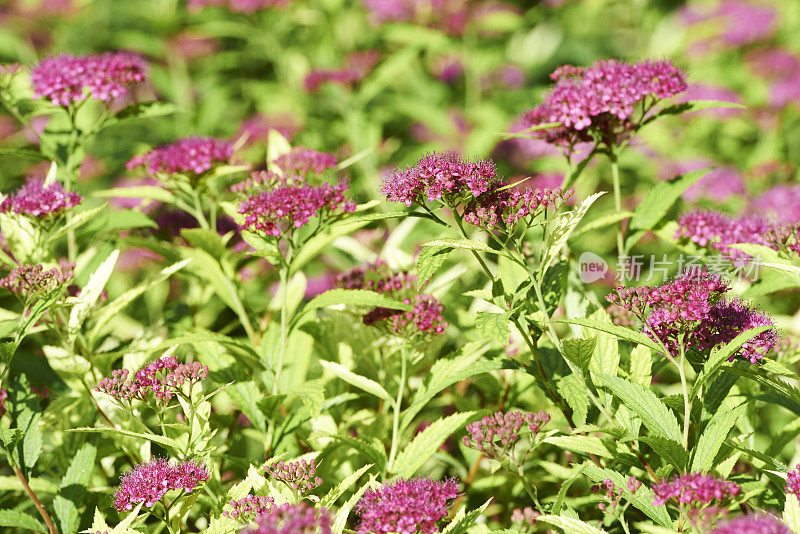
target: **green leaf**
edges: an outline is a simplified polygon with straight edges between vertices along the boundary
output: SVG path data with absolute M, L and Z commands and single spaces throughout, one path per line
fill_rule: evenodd
M 698 180 L 713 169 L 709 167 L 689 172 L 672 180 L 659 182 L 651 188 L 634 210 L 634 215 L 630 223 L 631 230 L 650 230 L 664 217 L 672 206 L 688 188 L 695 184 Z M 626 243 L 626 250 L 630 249 L 633 243 Z
M 328 436 L 336 440 L 341 441 L 349 445 L 359 451 L 371 461 L 379 470 L 383 471 L 385 467 L 387 460 L 385 452 L 362 439 L 346 435 L 329 434 Z
M 576 425 L 585 425 L 590 401 L 585 387 L 577 376 L 570 374 L 558 380 L 557 385 L 558 390 L 573 412 L 573 419 Z
M 580 369 L 585 372 L 589 367 L 597 342 L 597 337 L 589 338 L 573 338 L 564 340 L 562 344 L 564 356 L 571 362 Z
M 52 244 L 58 239 L 86 223 L 101 212 L 108 204 L 104 204 L 95 208 L 82 211 L 73 215 L 69 218 L 67 223 L 62 226 L 48 238 L 48 244 Z
M 665 459 L 680 472 L 685 471 L 688 458 L 687 453 L 680 442 L 667 438 L 653 435 L 637 438 L 642 442 L 650 446 L 661 458 Z
M 324 360 L 318 360 L 322 367 L 344 381 L 362 390 L 386 401 L 393 405 L 395 401 L 381 385 L 371 379 L 355 373 L 338 363 Z
M 640 417 L 647 428 L 653 434 L 679 442 L 682 440 L 682 434 L 675 416 L 652 390 L 641 385 L 622 378 L 606 375 L 597 375 L 603 385 L 611 389 L 615 397 L 619 398 L 623 404 Z
M 120 253 L 120 250 L 114 250 L 109 255 L 96 269 L 91 275 L 87 284 L 83 287 L 71 311 L 68 324 L 70 336 L 74 339 L 81 325 L 97 302 L 105 286 L 113 271 Z
M 55 497 L 53 504 L 56 515 L 60 521 L 61 533 L 68 534 L 77 532 L 79 525 L 79 506 L 82 502 L 86 488 L 95 466 L 96 448 L 94 444 L 87 442 L 76 452 L 65 474 L 62 478 L 58 493 Z
M 38 398 L 32 391 L 26 375 L 19 375 L 15 380 L 12 387 L 8 389 L 8 396 L 6 400 L 6 405 L 12 424 L 19 430 L 20 437 L 12 454 L 15 462 L 29 472 L 34 468 L 41 452 L 43 441 L 43 432 L 40 424 L 42 412 L 41 404 Z
M 25 529 L 29 531 L 45 533 L 48 532 L 47 528 L 37 519 L 19 510 L 5 509 L 0 511 L 0 526 Z
M 653 505 L 654 497 L 653 491 L 644 484 L 632 495 L 627 487 L 627 476 L 608 468 L 600 468 L 593 464 L 588 463 L 585 472 L 593 482 L 600 482 L 606 479 L 611 479 L 616 488 L 622 489 L 624 498 L 630 502 L 638 509 L 662 526 L 672 528 L 672 521 L 666 507 Z
M 160 435 L 139 433 L 117 428 L 103 428 L 82 427 L 67 430 L 70 432 L 95 433 L 103 433 L 116 434 L 148 440 L 168 448 L 179 454 L 182 450 L 179 444 L 174 440 Z
M 558 322 L 577 325 L 608 333 L 618 338 L 634 343 L 644 345 L 660 353 L 663 351 L 657 344 L 643 333 L 608 322 L 596 321 L 588 319 L 565 319 L 552 322 Z
M 322 406 L 325 400 L 324 393 L 324 386 L 320 380 L 312 380 L 304 383 L 303 385 L 292 390 L 290 394 L 299 397 L 301 401 L 309 413 L 311 417 L 317 417 L 321 412 Z
M 476 412 L 475 411 L 457 413 L 436 421 L 415 436 L 409 445 L 403 448 L 393 464 L 389 466 L 389 471 L 402 477 L 407 478 L 415 474 L 436 452 L 441 445 L 455 432 L 470 420 Z
M 500 313 L 484 312 L 477 312 L 475 320 L 475 326 L 478 333 L 482 336 L 493 340 L 502 346 L 506 346 L 510 341 L 510 337 L 511 333 L 509 323 L 511 312 Z
M 368 471 L 374 464 L 367 464 L 348 476 L 338 484 L 329 490 L 329 491 L 320 501 L 320 506 L 327 508 L 333 507 L 341 495 L 350 488 L 354 486 L 364 473 Z
M 375 484 L 375 477 L 371 475 L 370 480 L 355 492 L 337 512 L 332 529 L 334 533 L 338 534 L 342 533 L 346 524 L 349 515 L 355 505 L 361 498 L 368 488 L 369 488 Z
M 453 249 L 452 247 L 440 246 L 424 246 L 417 259 L 416 268 L 417 266 L 417 289 L 420 290 L 441 267 Z
M 551 509 L 552 514 L 557 515 L 560 513 L 564 500 L 569 489 L 582 475 L 586 467 L 586 464 L 582 464 L 573 466 L 571 476 L 562 483 L 554 503 Z
M 554 436 L 546 438 L 543 441 L 557 447 L 580 453 L 587 455 L 593 454 L 605 458 L 614 458 L 613 451 L 609 451 L 603 441 L 599 438 L 592 436 L 573 435 L 571 436 Z
M 300 313 L 306 313 L 310 311 L 334 305 L 341 305 L 365 307 L 381 307 L 398 310 L 409 311 L 414 308 L 409 305 L 375 292 L 367 290 L 332 289 L 312 299 L 303 309 Z
M 543 522 L 557 527 L 563 530 L 565 534 L 603 534 L 605 531 L 591 525 L 578 519 L 569 517 L 553 515 L 543 515 L 538 517 L 537 518 L 537 522 Z
M 787 526 L 791 529 L 792 532 L 796 533 L 800 532 L 800 504 L 798 501 L 798 497 L 794 494 L 790 493 L 786 495 L 786 499 L 782 517 Z
M 449 248 L 479 251 L 494 254 L 503 254 L 503 252 L 492 248 L 487 244 L 477 241 L 466 239 L 437 239 L 423 244 L 422 246 L 425 247 Z
M 712 418 L 701 435 L 694 449 L 692 464 L 692 471 L 697 471 L 710 472 L 714 466 L 714 460 L 722 445 L 726 439 L 729 433 L 745 410 L 747 405 L 743 404 L 727 411 L 717 411 Z
M 626 219 L 633 216 L 634 212 L 625 210 L 618 213 L 614 212 L 597 218 L 585 224 L 574 230 L 570 238 L 571 239 L 577 239 L 585 234 L 617 223 L 622 220 Z
M 650 385 L 652 380 L 652 357 L 650 348 L 643 345 L 638 345 L 631 351 L 630 360 L 630 379 L 646 387 Z
M 746 109 L 746 106 L 738 103 L 732 102 L 712 100 L 693 100 L 686 102 L 672 105 L 665 107 L 659 111 L 654 118 L 666 115 L 678 115 L 686 113 L 718 108 L 729 108 Z
M 172 115 L 182 111 L 172 103 L 157 101 L 149 102 L 133 104 L 119 111 L 113 118 L 111 124 L 122 121 L 137 119 L 149 119 Z
M 149 186 L 144 185 L 137 186 L 114 188 L 94 192 L 92 195 L 96 197 L 107 198 L 131 198 L 158 201 L 171 204 L 175 201 L 174 195 L 164 188 L 157 186 Z
M 46 156 L 39 152 L 34 150 L 24 149 L 18 149 L 4 148 L 0 150 L 0 156 L 11 156 L 16 157 L 36 159 L 43 160 L 48 160 L 47 156 Z
M 542 282 L 541 290 L 546 309 L 545 312 L 548 318 L 553 314 L 560 304 L 562 296 L 566 290 L 569 264 L 566 260 L 552 265 L 547 269 Z
M 591 206 L 605 192 L 600 192 L 594 194 L 587 198 L 576 208 L 571 211 L 560 213 L 551 227 L 545 245 L 546 251 L 542 260 L 542 265 L 550 265 L 561 249 L 566 243 L 573 231 Z
M 442 534 L 462 534 L 468 531 L 468 529 L 474 525 L 476 521 L 480 516 L 492 502 L 492 497 L 480 507 L 467 513 L 466 511 L 466 506 L 461 507 L 448 525 L 442 532 Z

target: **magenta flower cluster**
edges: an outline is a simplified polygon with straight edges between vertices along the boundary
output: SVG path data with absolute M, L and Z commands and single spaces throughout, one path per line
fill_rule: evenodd
M 770 515 L 753 513 L 741 516 L 725 521 L 714 528 L 711 534 L 792 534 L 792 531 L 783 523 L 778 519 Z
M 15 295 L 27 298 L 69 283 L 74 277 L 74 264 L 62 260 L 58 267 L 46 270 L 42 265 L 21 265 L 12 269 L 10 273 L 0 280 L 0 286 Z
M 200 463 L 195 461 L 171 462 L 165 459 L 156 459 L 149 462 L 140 464 L 123 476 L 119 487 L 114 497 L 114 508 L 119 511 L 126 511 L 130 510 L 139 503 L 143 503 L 145 507 L 152 508 L 169 490 L 179 490 L 191 493 L 200 484 L 211 478 L 205 467 Z
M 652 487 L 655 495 L 654 504 L 658 506 L 663 506 L 669 501 L 673 501 L 677 504 L 696 508 L 714 503 L 719 504 L 726 503 L 741 493 L 741 488 L 734 482 L 708 474 L 698 472 L 675 475 L 669 480 L 664 480 Z
M 316 475 L 316 460 L 312 459 L 310 461 L 302 460 L 295 462 L 287 462 L 279 461 L 269 465 L 265 468 L 266 474 L 282 482 L 292 489 L 302 494 L 308 493 L 322 483 L 322 479 Z
M 406 271 L 394 272 L 383 259 L 376 260 L 336 276 L 336 283 L 340 288 L 352 290 L 369 290 L 379 293 L 396 292 L 413 289 L 417 278 Z
M 291 151 L 274 158 L 273 163 L 286 173 L 304 175 L 310 172 L 317 174 L 321 174 L 326 170 L 335 168 L 337 164 L 336 157 L 331 154 L 317 151 L 306 147 L 299 146 L 291 149 Z
M 488 191 L 497 178 L 495 163 L 489 160 L 470 161 L 454 151 L 446 153 L 433 153 L 426 155 L 415 165 L 402 169 L 396 169 L 393 174 L 385 179 L 382 190 L 389 201 L 402 202 L 409 206 L 415 202 L 420 203 L 442 199 L 449 203 L 457 202 L 468 192 L 476 197 Z
M 189 137 L 156 148 L 142 155 L 133 157 L 126 165 L 129 170 L 143 165 L 147 173 L 153 175 L 159 173 L 169 174 L 186 173 L 197 175 L 203 174 L 214 166 L 228 163 L 233 154 L 233 146 L 227 141 L 221 139 L 201 137 Z
M 793 494 L 800 498 L 800 463 L 787 473 L 785 491 L 788 494 Z
M 256 519 L 256 526 L 243 529 L 239 534 L 332 534 L 332 518 L 327 509 L 323 508 L 316 509 L 304 501 L 297 504 L 286 504 L 274 507 Z
M 779 224 L 795 224 L 800 223 L 800 185 L 794 184 L 790 185 L 782 184 L 773 187 L 766 191 L 750 203 L 749 210 L 754 213 L 762 214 L 766 218 Z
M 512 411 L 505 413 L 499 411 L 492 416 L 487 416 L 480 420 L 467 424 L 466 429 L 469 435 L 462 438 L 464 446 L 480 451 L 492 458 L 501 458 L 511 451 L 519 440 L 521 430 L 525 427 L 535 436 L 546 423 L 550 422 L 550 416 L 545 411 L 533 412 Z
M 730 287 L 719 276 L 713 275 L 704 269 L 688 269 L 670 281 L 656 287 L 617 288 L 616 293 L 606 297 L 611 303 L 633 313 L 645 327 L 645 333 L 654 340 L 662 342 L 675 358 L 680 352 L 680 337 L 684 336 L 685 348 L 705 354 L 716 347 L 731 341 L 742 332 L 761 326 L 773 326 L 774 324 L 768 315 L 752 308 L 739 299 L 724 299 L 723 295 Z M 773 327 L 751 338 L 735 355 L 752 363 L 758 363 L 767 353 L 779 344 L 779 336 Z
M 598 509 L 605 513 L 614 513 L 624 492 L 623 488 L 617 488 L 611 479 L 606 479 L 599 484 L 595 484 L 590 487 L 590 492 L 601 497 L 608 502 L 598 502 Z
M 706 247 L 716 250 L 733 261 L 737 267 L 746 264 L 750 257 L 743 252 L 729 247 L 731 244 L 748 243 L 770 246 L 764 237 L 772 226 L 767 220 L 755 215 L 747 215 L 739 217 L 732 217 L 722 213 L 696 210 L 679 216 L 676 240 L 685 239 L 701 247 Z
M 135 372 L 130 379 L 130 373 L 127 369 L 113 370 L 111 377 L 103 377 L 95 388 L 96 391 L 106 393 L 118 401 L 126 401 L 130 402 L 136 400 L 147 401 L 149 396 L 153 396 L 156 403 L 167 403 L 177 394 L 181 391 L 184 384 L 189 384 L 190 388 L 207 377 L 209 371 L 207 366 L 202 365 L 198 362 L 187 363 L 180 363 L 175 356 L 161 358 L 151 362 Z
M 245 216 L 242 228 L 252 231 L 262 232 L 269 236 L 280 237 L 307 224 L 311 217 L 322 217 L 354 212 L 357 205 L 346 197 L 349 185 L 343 181 L 333 185 L 325 183 L 318 185 L 300 185 L 282 186 L 261 193 L 245 200 L 240 204 L 239 213 Z
M 53 104 L 66 107 L 72 103 L 84 100 L 89 96 L 94 99 L 109 102 L 126 94 L 132 85 L 140 83 L 145 80 L 148 67 L 145 61 L 138 55 L 126 52 L 110 52 L 97 55 L 81 56 L 63 55 L 45 59 L 31 69 L 31 80 L 36 96 L 50 99 Z
M 453 499 L 459 494 L 459 483 L 454 479 L 440 481 L 424 478 L 415 478 L 410 480 L 400 479 L 385 483 L 379 489 L 367 491 L 353 509 L 360 515 L 359 534 L 385 534 L 396 533 L 411 534 L 415 533 L 430 534 L 438 532 L 437 523 L 448 515 L 448 500 Z
M 572 146 L 578 142 L 592 140 L 590 132 L 598 132 L 606 143 L 615 143 L 617 135 L 625 133 L 634 127 L 632 119 L 637 107 L 641 106 L 643 116 L 648 106 L 659 100 L 680 94 L 687 89 L 685 74 L 669 61 L 645 61 L 638 63 L 626 63 L 613 60 L 599 60 L 586 69 L 567 65 L 556 70 L 550 77 L 557 82 L 542 104 L 524 114 L 521 121 L 529 127 L 558 122 L 558 126 L 538 131 L 535 135 L 557 145 Z
M 411 332 L 421 332 L 431 334 L 442 334 L 448 325 L 442 314 L 444 307 L 440 301 L 431 295 L 419 294 L 411 298 L 403 298 L 402 303 L 413 305 L 413 309 L 408 311 L 397 310 L 380 307 L 374 309 L 363 316 L 363 323 L 368 326 L 387 321 L 391 331 L 396 334 L 407 334 Z
M 534 525 L 538 522 L 538 518 L 541 514 L 529 506 L 522 508 L 516 508 L 512 511 L 511 518 L 512 523 L 521 524 Z
M 302 177 L 297 176 L 281 175 L 271 171 L 263 170 L 253 172 L 247 179 L 230 187 L 231 191 L 237 193 L 251 193 L 266 189 L 271 189 L 281 185 L 288 185 L 303 182 Z
M 500 227 L 511 228 L 520 221 L 525 221 L 529 226 L 536 217 L 549 209 L 558 210 L 575 192 L 572 188 L 564 192 L 559 188 L 502 189 L 498 189 L 482 195 L 467 205 L 463 214 L 464 220 L 476 226 L 491 229 Z
M 267 496 L 258 496 L 249 494 L 242 498 L 231 500 L 228 504 L 231 509 L 223 511 L 223 516 L 229 518 L 236 519 L 242 522 L 252 521 L 266 514 L 271 511 L 274 505 L 274 499 Z
M 66 192 L 58 181 L 46 186 L 43 180 L 28 178 L 25 183 L 16 193 L 6 196 L 0 203 L 0 213 L 12 213 L 36 217 L 56 216 L 80 204 L 82 197 L 73 191 Z

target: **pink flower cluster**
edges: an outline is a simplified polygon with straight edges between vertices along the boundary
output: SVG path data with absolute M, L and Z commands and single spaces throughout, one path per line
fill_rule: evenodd
M 714 40 L 719 40 L 727 46 L 742 46 L 766 39 L 773 33 L 776 27 L 777 14 L 774 8 L 768 6 L 762 2 L 750 2 L 739 0 L 722 0 L 710 9 L 698 9 L 694 7 L 686 7 L 682 13 L 684 21 L 687 25 L 709 24 L 719 32 L 713 39 L 699 43 L 704 49 L 712 44 Z
M 190 388 L 207 377 L 209 368 L 197 362 L 188 363 L 180 363 L 175 356 L 161 358 L 151 362 L 135 372 L 129 380 L 130 372 L 126 369 L 114 370 L 111 377 L 105 377 L 100 380 L 95 390 L 109 395 L 118 401 L 147 400 L 149 395 L 153 395 L 156 403 L 167 403 L 181 390 L 184 384 L 188 383 Z
M 616 488 L 614 482 L 610 479 L 605 479 L 602 483 L 593 485 L 590 488 L 591 493 L 602 497 L 608 502 L 598 502 L 598 509 L 605 513 L 614 513 L 624 492 L 623 488 Z
M 205 467 L 201 463 L 194 461 L 188 461 L 172 463 L 165 459 L 156 459 L 149 462 L 140 464 L 126 474 L 122 476 L 120 486 L 114 496 L 114 508 L 119 511 L 129 511 L 138 503 L 143 503 L 145 507 L 152 508 L 169 490 L 180 490 L 191 493 L 199 484 L 208 480 L 210 476 Z
M 401 301 L 406 304 L 413 304 L 413 309 L 409 311 L 404 311 L 378 307 L 365 314 L 363 318 L 363 324 L 370 326 L 388 320 L 390 330 L 396 334 L 408 334 L 412 332 L 422 332 L 430 334 L 442 334 L 448 325 L 442 314 L 444 307 L 440 301 L 431 295 L 419 294 L 411 298 L 405 298 Z
M 556 70 L 550 77 L 557 82 L 542 104 L 524 114 L 522 119 L 528 128 L 543 124 L 558 123 L 558 126 L 536 132 L 535 136 L 557 145 L 572 146 L 578 142 L 591 140 L 590 131 L 598 132 L 604 142 L 615 143 L 618 135 L 625 134 L 634 126 L 631 121 L 638 105 L 647 106 L 659 100 L 685 92 L 687 85 L 684 73 L 668 61 L 645 61 L 638 63 L 626 63 L 613 60 L 599 60 L 586 69 L 567 65 Z
M 25 183 L 16 193 L 6 196 L 0 203 L 0 213 L 13 213 L 37 217 L 56 216 L 80 204 L 82 197 L 73 191 L 66 192 L 58 181 L 46 186 L 43 181 L 33 178 L 28 178 Z
M 320 174 L 328 169 L 333 169 L 337 164 L 335 156 L 331 154 L 318 151 L 300 146 L 292 148 L 290 152 L 279 156 L 273 160 L 273 163 L 286 173 L 305 175 L 311 172 L 316 174 Z
M 787 472 L 785 491 L 788 494 L 793 494 L 800 498 L 800 463 L 794 468 Z
M 616 288 L 616 294 L 608 295 L 609 302 L 633 313 L 646 326 L 645 332 L 648 336 L 665 344 L 673 357 L 677 357 L 680 352 L 680 337 L 683 336 L 686 349 L 706 354 L 716 347 L 728 343 L 741 333 L 760 326 L 774 326 L 772 320 L 764 313 L 753 309 L 738 299 L 725 300 L 722 295 L 730 288 L 720 277 L 709 273 L 704 269 L 688 269 L 670 281 L 656 287 Z M 773 327 L 746 342 L 737 353 L 731 356 L 731 361 L 737 356 L 754 364 L 759 362 L 765 354 L 778 345 L 779 337 Z
M 413 289 L 417 278 L 406 271 L 395 272 L 390 269 L 386 262 L 378 258 L 375 261 L 352 269 L 345 273 L 339 274 L 336 279 L 337 286 L 345 289 L 354 290 L 366 289 L 379 293 L 396 292 Z
M 538 518 L 541 514 L 529 506 L 522 508 L 516 508 L 512 511 L 511 518 L 512 523 L 534 525 L 538 522 Z
M 258 496 L 249 494 L 242 498 L 237 500 L 231 500 L 228 504 L 232 510 L 225 510 L 222 515 L 229 518 L 236 519 L 242 522 L 252 521 L 268 513 L 274 507 L 274 499 L 267 496 Z
M 753 513 L 753 514 L 744 515 L 725 521 L 714 528 L 711 534 L 792 534 L 792 531 L 783 523 L 778 519 L 771 515 Z
M 236 13 L 253 14 L 259 11 L 274 8 L 283 7 L 289 4 L 291 0 L 188 0 L 188 8 L 195 10 L 200 10 L 207 7 L 225 7 L 231 12 Z
M 677 504 L 699 507 L 710 504 L 715 501 L 719 505 L 739 495 L 741 488 L 735 483 L 709 474 L 699 473 L 676 474 L 671 480 L 664 480 L 653 487 L 653 491 L 655 495 L 654 505 L 661 506 L 672 500 Z
M 471 202 L 465 207 L 463 215 L 465 221 L 476 226 L 491 229 L 501 227 L 512 228 L 521 220 L 530 225 L 537 216 L 545 212 L 550 208 L 557 211 L 575 192 L 572 188 L 563 193 L 560 187 L 553 189 L 541 188 L 519 189 L 507 189 L 499 190 L 503 185 L 498 183 L 497 190 L 486 193 Z
M 777 48 L 757 50 L 747 55 L 746 59 L 755 73 L 764 78 L 770 83 L 770 105 L 776 108 L 782 108 L 791 104 L 797 105 L 800 101 L 800 57 L 790 51 Z
M 295 462 L 287 462 L 279 461 L 270 465 L 265 468 L 266 474 L 282 482 L 294 490 L 302 494 L 308 493 L 322 483 L 322 479 L 316 475 L 316 461 L 313 459 L 309 461 L 303 460 Z
M 412 22 L 423 25 L 428 25 L 454 35 L 463 34 L 471 18 L 468 0 L 362 0 L 363 4 L 370 14 L 371 19 L 378 24 L 390 22 Z
M 220 139 L 200 137 L 189 137 L 156 148 L 145 154 L 133 157 L 126 165 L 129 170 L 143 165 L 149 174 L 166 173 L 164 174 L 187 173 L 199 175 L 209 170 L 214 166 L 228 163 L 233 154 L 233 146 L 227 141 Z
M 0 287 L 18 296 L 30 297 L 66 284 L 72 280 L 74 275 L 74 264 L 62 260 L 58 267 L 47 270 L 41 265 L 21 265 L 13 269 L 10 273 L 0 280 Z
M 287 185 L 302 181 L 302 177 L 281 176 L 271 171 L 262 170 L 254 172 L 245 180 L 231 186 L 230 191 L 237 193 L 251 193 L 261 190 L 274 188 L 280 185 Z
M 676 233 L 676 240 L 685 239 L 701 247 L 706 247 L 716 250 L 733 261 L 737 267 L 746 264 L 750 257 L 746 254 L 736 249 L 730 248 L 730 244 L 749 243 L 770 246 L 763 237 L 771 228 L 770 223 L 759 216 L 749 215 L 734 217 L 718 212 L 696 210 L 689 213 L 681 215 L 678 220 L 679 227 Z
M 240 531 L 240 534 L 332 534 L 332 517 L 326 508 L 315 509 L 304 501 L 297 504 L 287 504 L 272 507 L 269 511 L 257 518 L 255 527 L 250 527 Z
M 345 196 L 349 187 L 347 182 L 342 181 L 334 185 L 327 184 L 282 186 L 251 197 L 241 203 L 239 213 L 245 216 L 243 229 L 262 232 L 269 236 L 279 237 L 308 223 L 311 217 L 321 217 L 354 212 L 357 206 Z
M 413 166 L 397 170 L 384 181 L 382 191 L 389 201 L 402 202 L 410 207 L 414 202 L 423 203 L 425 199 L 431 201 L 441 199 L 449 202 L 461 199 L 468 194 L 476 197 L 488 191 L 497 178 L 497 172 L 494 162 L 487 160 L 470 161 L 455 152 L 427 154 Z
M 364 534 L 416 533 L 431 534 L 438 532 L 436 523 L 446 517 L 448 512 L 447 501 L 456 497 L 459 491 L 459 483 L 454 479 L 440 481 L 424 478 L 416 478 L 408 480 L 400 479 L 385 483 L 378 490 L 368 490 L 354 508 L 360 516 L 359 533 Z
M 794 184 L 790 185 L 786 184 L 781 184 L 773 187 L 762 194 L 751 202 L 749 207 L 749 211 L 760 214 L 767 219 L 779 224 L 795 224 L 800 223 L 800 185 Z
M 93 99 L 109 102 L 126 94 L 131 86 L 145 80 L 148 66 L 140 56 L 126 52 L 110 52 L 97 55 L 81 56 L 63 55 L 45 59 L 31 69 L 31 80 L 36 96 L 50 99 L 53 104 L 64 107 L 87 98 L 87 92 Z
M 488 416 L 478 421 L 466 425 L 466 429 L 469 435 L 462 438 L 464 446 L 480 451 L 492 458 L 500 458 L 511 451 L 520 438 L 520 432 L 523 427 L 527 427 L 531 434 L 536 435 L 544 425 L 550 421 L 550 415 L 543 411 L 535 413 L 531 412 L 512 411 L 505 413 L 499 411 L 492 416 Z

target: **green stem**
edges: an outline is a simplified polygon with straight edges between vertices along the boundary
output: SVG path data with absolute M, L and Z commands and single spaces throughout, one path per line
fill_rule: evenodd
M 688 437 L 692 402 L 689 398 L 685 370 L 685 348 L 683 343 L 681 340 L 680 351 L 680 359 L 678 363 L 678 368 L 680 376 L 683 396 L 684 400 L 683 436 L 683 448 L 688 451 Z
M 405 348 L 401 350 L 401 373 L 397 396 L 393 406 L 393 416 L 392 439 L 389 458 L 387 462 L 387 471 L 391 469 L 396 456 L 399 443 L 399 423 L 401 408 L 405 387 L 407 371 L 407 358 Z
M 611 165 L 615 208 L 616 215 L 619 215 L 622 211 L 622 203 L 620 183 L 619 168 L 616 154 L 615 154 L 612 148 L 609 156 Z M 616 230 L 616 236 L 618 256 L 623 258 L 624 254 L 624 245 L 622 229 L 623 220 L 620 220 Z
M 278 358 L 274 372 L 274 381 L 272 387 L 272 395 L 277 395 L 279 388 L 279 381 L 288 343 L 287 334 L 288 282 L 288 275 L 290 268 L 290 263 L 291 250 L 287 252 L 288 259 L 284 265 L 280 267 L 280 286 L 279 290 L 281 294 L 280 319 L 281 337 Z

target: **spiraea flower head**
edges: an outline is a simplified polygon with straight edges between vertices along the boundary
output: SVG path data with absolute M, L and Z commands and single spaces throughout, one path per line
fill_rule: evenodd
M 376 260 L 338 275 L 336 279 L 337 285 L 344 289 L 356 290 L 363 289 L 369 290 L 379 293 L 395 293 L 414 288 L 417 278 L 405 271 L 393 271 L 383 259 Z
M 380 307 L 375 308 L 363 316 L 363 323 L 368 326 L 385 323 L 394 334 L 412 335 L 416 333 L 435 334 L 443 334 L 448 325 L 442 314 L 444 307 L 440 301 L 431 295 L 419 294 L 412 297 L 402 299 L 402 303 L 414 306 L 411 310 L 405 311 Z
M 349 187 L 348 182 L 342 181 L 333 185 L 325 183 L 318 185 L 307 184 L 280 186 L 248 198 L 240 204 L 239 213 L 244 215 L 243 229 L 263 233 L 269 236 L 279 237 L 302 227 L 308 223 L 312 217 L 324 218 L 354 212 L 357 205 L 346 197 Z
M 446 517 L 448 512 L 448 501 L 457 497 L 460 488 L 458 482 L 453 479 L 438 481 L 426 478 L 414 478 L 409 480 L 401 479 L 385 483 L 379 489 L 368 490 L 355 506 L 355 510 L 360 516 L 359 533 L 364 534 L 416 533 L 431 534 L 438 532 L 436 523 Z
M 201 463 L 195 461 L 171 462 L 165 459 L 156 459 L 149 462 L 136 465 L 134 469 L 122 476 L 120 485 L 114 496 L 114 508 L 119 511 L 126 511 L 130 510 L 139 503 L 143 503 L 144 507 L 151 508 L 170 490 L 178 490 L 190 493 L 203 482 L 207 481 L 210 477 L 209 473 Z
M 168 356 L 152 361 L 132 374 L 126 369 L 113 370 L 111 377 L 103 377 L 98 383 L 95 390 L 109 395 L 118 402 L 146 401 L 151 400 L 158 404 L 166 404 L 179 393 L 183 391 L 184 384 L 188 384 L 190 390 L 197 384 L 206 378 L 208 374 L 208 367 L 196 362 L 188 363 L 180 363 L 176 357 Z
M 49 98 L 54 105 L 65 107 L 88 98 L 108 102 L 123 96 L 135 85 L 145 81 L 148 68 L 146 62 L 138 55 L 126 52 L 108 52 L 103 54 L 86 56 L 61 55 L 43 60 L 31 69 L 31 80 L 36 97 Z
M 771 515 L 753 513 L 734 518 L 717 525 L 712 532 L 713 534 L 792 534 L 792 530 L 777 518 Z
M 786 479 L 785 493 L 789 494 L 793 494 L 800 498 L 800 463 L 792 469 L 788 471 Z
M 304 501 L 297 504 L 284 504 L 280 506 L 274 506 L 268 511 L 256 519 L 256 526 L 248 527 L 240 531 L 240 534 L 332 534 L 332 518 L 327 509 L 321 507 L 317 510 Z
M 80 204 L 82 197 L 73 191 L 65 191 L 58 181 L 46 186 L 44 181 L 34 178 L 28 178 L 23 186 L 16 192 L 5 197 L 0 203 L 0 213 L 13 213 L 37 218 L 54 217 Z
M 449 152 L 447 153 L 432 153 L 425 156 L 413 166 L 396 170 L 385 179 L 382 190 L 389 201 L 402 202 L 409 206 L 415 202 L 420 203 L 442 199 L 451 203 L 457 203 L 461 200 L 476 197 L 488 191 L 497 178 L 495 163 L 489 160 L 470 161 L 458 153 Z
M 41 265 L 21 265 L 15 268 L 0 280 L 0 287 L 18 296 L 26 299 L 68 284 L 74 277 L 74 264 L 62 260 L 57 268 L 46 269 Z
M 524 427 L 533 437 L 540 431 L 542 427 L 550 421 L 550 415 L 543 411 L 534 412 L 511 411 L 506 413 L 500 412 L 466 425 L 467 435 L 462 438 L 463 444 L 467 447 L 480 451 L 492 458 L 500 458 L 511 452 L 522 436 L 521 432 Z
M 250 522 L 255 520 L 271 511 L 274 506 L 274 499 L 267 496 L 258 496 L 249 494 L 242 498 L 229 501 L 228 505 L 231 509 L 223 511 L 223 516 L 226 517 L 239 520 L 241 522 Z
M 604 142 L 612 144 L 618 142 L 618 137 L 627 135 L 642 118 L 650 106 L 659 100 L 679 94 L 686 90 L 687 85 L 684 73 L 670 62 L 650 60 L 637 63 L 628 63 L 611 60 L 599 60 L 586 69 L 567 65 L 559 68 L 550 76 L 556 83 L 542 104 L 524 114 L 522 119 L 528 128 L 545 124 L 558 123 L 558 126 L 537 131 L 535 135 L 551 143 L 570 147 L 579 142 L 592 140 L 592 134 L 599 135 Z M 633 117 L 638 110 L 642 116 Z
M 310 461 L 302 460 L 295 462 L 287 462 L 279 461 L 270 465 L 265 468 L 266 474 L 282 482 L 294 490 L 302 494 L 308 493 L 322 483 L 322 479 L 316 475 L 316 459 L 311 459 Z
M 739 217 L 734 217 L 718 212 L 696 210 L 680 216 L 678 222 L 679 227 L 675 238 L 678 240 L 685 239 L 701 247 L 713 249 L 732 260 L 734 266 L 741 266 L 747 264 L 751 258 L 743 252 L 729 246 L 739 243 L 749 243 L 770 246 L 765 238 L 772 225 L 765 219 L 757 215 L 746 215 Z
M 658 506 L 662 506 L 671 501 L 677 505 L 686 505 L 697 508 L 712 504 L 726 504 L 741 492 L 741 488 L 734 482 L 712 475 L 698 472 L 676 475 L 655 485 L 653 491 L 655 495 L 654 504 Z
M 190 175 L 200 175 L 219 165 L 227 164 L 233 155 L 233 147 L 231 143 L 221 139 L 201 137 L 189 137 L 156 148 L 142 155 L 133 157 L 126 165 L 129 170 L 140 166 L 144 167 L 148 174 L 174 174 L 181 173 Z
M 617 488 L 611 479 L 606 479 L 599 484 L 591 485 L 590 490 L 591 492 L 603 498 L 606 501 L 598 503 L 598 509 L 605 513 L 614 513 L 624 492 L 622 488 Z
M 293 148 L 287 153 L 281 155 L 274 159 L 273 163 L 285 173 L 303 175 L 310 173 L 320 174 L 329 169 L 335 168 L 337 164 L 336 157 L 331 154 L 317 151 L 306 147 L 299 146 Z
M 498 229 L 510 230 L 521 221 L 530 226 L 536 217 L 544 213 L 549 209 L 556 211 L 575 193 L 572 188 L 563 193 L 559 186 L 553 189 L 543 188 L 531 188 L 521 189 L 505 187 L 500 183 L 492 190 L 480 196 L 471 202 L 465 207 L 463 215 L 465 221 L 477 226 L 491 230 Z

